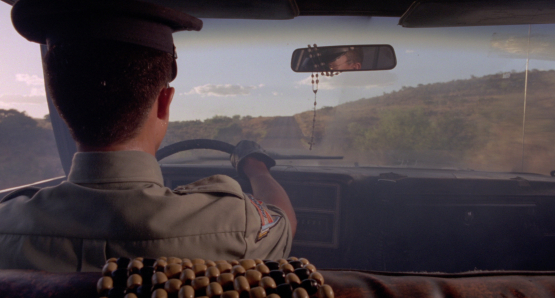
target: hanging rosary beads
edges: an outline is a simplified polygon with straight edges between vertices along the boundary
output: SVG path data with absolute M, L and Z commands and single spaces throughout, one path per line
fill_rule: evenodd
M 311 151 L 314 143 L 314 136 L 315 128 L 316 116 L 317 96 L 318 87 L 319 81 L 319 76 L 317 72 L 315 76 L 314 72 L 311 76 L 312 78 L 312 89 L 314 93 L 313 117 L 312 126 L 312 128 L 309 151 L 310 149 Z
M 323 62 L 321 58 L 321 54 L 318 50 L 317 44 L 314 44 L 312 48 L 311 45 L 308 45 L 307 50 L 311 59 L 314 64 L 314 69 L 316 70 L 316 74 L 313 73 L 311 74 L 312 90 L 314 94 L 313 117 L 312 125 L 312 129 L 309 146 L 310 144 L 309 150 L 312 150 L 314 143 L 316 117 L 317 111 L 316 112 L 317 102 L 317 96 L 319 80 L 319 76 L 318 72 L 321 68 L 321 75 L 323 76 L 332 77 L 341 73 L 340 71 L 333 72 L 327 70 L 327 64 Z

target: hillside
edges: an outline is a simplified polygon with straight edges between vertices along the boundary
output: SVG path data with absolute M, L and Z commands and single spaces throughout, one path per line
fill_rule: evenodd
M 469 168 L 480 170 L 521 171 L 522 161 L 522 123 L 525 74 L 513 72 L 506 78 L 501 74 L 402 88 L 397 91 L 371 98 L 364 98 L 333 107 L 321 107 L 317 111 L 314 154 L 345 155 L 346 160 L 364 164 L 430 166 Z M 308 148 L 312 127 L 313 111 L 307 111 L 293 116 L 301 133 L 295 135 L 296 140 L 289 140 L 282 146 L 274 148 L 272 139 L 277 135 L 266 136 L 269 130 L 276 131 L 277 117 L 228 117 L 218 116 L 202 121 L 171 122 L 169 135 L 165 144 L 193 137 L 213 138 L 234 143 L 239 140 L 247 138 L 269 145 L 271 149 L 290 150 L 294 148 Z M 554 158 L 551 147 L 555 140 L 554 98 L 555 90 L 555 71 L 534 71 L 529 72 L 526 119 L 525 162 L 524 171 L 547 173 L 555 169 L 555 165 L 544 162 Z
M 42 180 L 64 175 L 56 147 L 56 145 L 50 122 L 44 119 L 34 119 L 21 112 L 14 110 L 6 110 L 0 109 L 0 189 L 3 189 L 36 182 Z
M 332 148 L 331 154 L 350 151 L 360 160 L 380 165 L 391 164 L 439 163 L 447 166 L 469 168 L 480 170 L 521 171 L 524 86 L 525 73 L 511 73 L 507 79 L 500 74 L 442 83 L 405 87 L 398 91 L 372 98 L 361 99 L 331 108 L 319 109 L 318 114 L 317 136 L 323 147 Z M 530 71 L 529 75 L 526 113 L 525 160 L 524 171 L 548 173 L 555 168 L 555 164 L 545 163 L 555 157 L 552 145 L 555 140 L 555 97 L 555 71 Z M 312 112 L 295 115 L 305 135 L 310 135 Z
M 555 71 L 530 71 L 529 76 L 526 115 L 524 155 L 522 149 L 523 106 L 524 94 L 524 73 L 511 73 L 507 79 L 502 74 L 410 87 L 404 87 L 397 91 L 370 98 L 364 98 L 333 107 L 322 107 L 317 110 L 314 150 L 308 151 L 312 127 L 312 111 L 281 117 L 217 116 L 201 121 L 170 122 L 167 135 L 162 146 L 187 139 L 202 138 L 218 139 L 234 144 L 243 139 L 255 140 L 268 149 L 282 153 L 336 155 L 345 156 L 344 163 L 364 165 L 471 168 L 476 170 L 536 172 L 546 174 L 555 169 L 555 115 Z M 11 187 L 63 175 L 49 119 L 33 119 L 24 113 L 13 110 L 0 110 L 0 189 Z M 173 158 L 186 158 L 199 152 L 184 152 Z

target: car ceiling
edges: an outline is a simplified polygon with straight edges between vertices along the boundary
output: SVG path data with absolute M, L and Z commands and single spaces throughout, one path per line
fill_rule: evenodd
M 185 8 L 189 7 L 198 8 L 202 8 L 205 10 L 202 14 L 208 17 L 215 14 L 220 16 L 222 8 L 227 9 L 233 9 L 228 14 L 227 18 L 243 18 L 240 11 L 232 11 L 241 9 L 246 10 L 257 8 L 271 8 L 276 6 L 276 4 L 296 6 L 298 9 L 298 15 L 304 16 L 327 15 L 354 15 L 377 16 L 393 16 L 400 17 L 409 7 L 414 0 L 343 0 L 341 1 L 333 0 L 243 0 L 235 1 L 223 0 L 147 0 L 147 1 L 161 4 L 167 6 L 177 8 Z M 18 0 L 1 0 L 12 5 Z M 192 14 L 189 10 L 187 12 Z
M 299 9 L 301 15 L 309 16 L 320 15 L 352 15 L 375 16 L 387 16 L 400 17 L 410 6 L 415 1 L 411 0 L 390 0 L 386 1 L 382 0 L 372 0 L 368 1 L 354 0 L 341 1 L 333 0 L 322 0 L 318 1 L 308 0 L 297 0 L 296 3 Z
M 253 19 L 290 19 L 300 16 L 367 16 L 400 17 L 400 25 L 407 27 L 436 27 L 492 25 L 555 23 L 555 1 L 551 0 L 408 0 L 253 0 L 143 0 L 179 10 L 200 18 Z M 0 0 L 12 5 L 18 0 Z

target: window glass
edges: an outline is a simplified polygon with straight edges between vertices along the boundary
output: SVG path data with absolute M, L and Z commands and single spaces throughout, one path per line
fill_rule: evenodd
M 224 20 L 205 20 L 203 31 L 178 33 L 175 38 L 179 56 L 179 74 L 173 85 L 177 90 L 173 105 L 170 128 L 165 144 L 192 138 L 213 138 L 232 143 L 245 139 L 255 140 L 271 151 L 281 154 L 343 157 L 341 159 L 279 159 L 278 164 L 447 168 L 511 172 L 521 171 L 548 174 L 555 166 L 552 162 L 555 153 L 550 147 L 555 137 L 555 123 L 553 102 L 555 66 L 554 25 L 535 25 L 411 29 L 398 26 L 395 18 L 331 17 L 301 17 L 288 21 Z M 391 71 L 345 72 L 333 77 L 319 76 L 316 117 L 312 109 L 315 101 L 311 73 L 294 73 L 290 67 L 291 53 L 307 44 L 320 46 L 368 44 L 391 44 L 396 51 L 398 66 Z M 210 157 L 197 158 L 193 156 L 214 154 L 185 152 L 170 159 L 174 162 L 207 163 Z
M 0 189 L 10 188 L 64 175 L 63 174 L 57 151 L 51 124 L 48 115 L 48 110 L 44 86 L 40 49 L 38 44 L 28 42 L 17 33 L 11 24 L 10 11 L 12 7 L 2 2 L 0 8 L 0 70 Z

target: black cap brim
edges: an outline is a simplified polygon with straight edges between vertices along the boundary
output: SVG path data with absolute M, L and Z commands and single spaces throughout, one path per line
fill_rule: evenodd
M 62 42 L 66 41 L 104 39 L 131 43 L 155 49 L 173 54 L 174 50 L 172 33 L 178 31 L 199 31 L 202 27 L 202 21 L 185 13 L 146 2 L 130 0 L 20 0 L 14 4 L 11 15 L 14 27 L 21 35 L 30 41 L 45 44 L 49 42 Z

